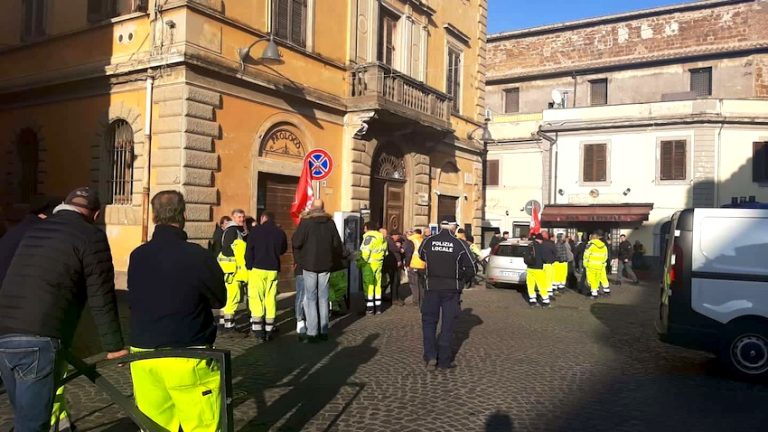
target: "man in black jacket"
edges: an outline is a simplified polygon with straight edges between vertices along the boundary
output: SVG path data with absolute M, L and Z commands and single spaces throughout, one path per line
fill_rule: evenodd
M 30 206 L 30 210 L 23 220 L 11 229 L 5 235 L 0 238 L 0 285 L 1 285 L 10 264 L 20 243 L 27 231 L 53 214 L 53 210 L 63 201 L 59 199 L 40 197 L 34 199 Z
M 261 336 L 262 340 L 269 341 L 272 335 L 277 308 L 277 290 L 278 276 L 280 269 L 280 256 L 287 251 L 287 240 L 285 232 L 274 223 L 274 213 L 265 210 L 260 219 L 260 224 L 253 229 L 248 236 L 245 253 L 245 259 L 246 267 L 249 271 L 248 302 L 251 315 L 251 330 L 255 336 Z
M 161 191 L 152 198 L 153 221 L 156 225 L 152 240 L 132 251 L 128 272 L 128 283 L 130 311 L 130 339 L 132 351 L 137 352 L 167 348 L 212 347 L 216 338 L 216 325 L 212 311 L 223 306 L 226 301 L 226 289 L 222 270 L 210 253 L 198 245 L 187 242 L 187 234 L 183 231 L 185 204 L 183 195 L 176 191 Z M 136 404 L 143 413 L 167 430 L 178 431 L 180 425 L 183 430 L 217 430 L 221 403 L 218 365 L 199 359 L 167 358 L 132 362 L 131 369 Z
M 549 293 L 550 299 L 554 299 L 555 290 L 553 289 L 554 271 L 554 264 L 556 261 L 557 252 L 555 243 L 552 241 L 550 233 L 545 230 L 541 232 L 543 238 L 541 256 L 543 263 L 543 267 L 546 277 L 545 287 L 546 287 Z
M 633 270 L 632 260 L 633 256 L 633 247 L 631 243 L 624 234 L 620 235 L 620 240 L 618 256 L 618 276 L 617 285 L 621 285 L 623 277 L 623 272 L 626 271 L 628 277 L 632 280 L 633 284 L 639 284 L 638 279 Z
M 294 258 L 303 269 L 304 289 L 304 311 L 306 319 L 308 341 L 326 340 L 328 331 L 330 309 L 329 304 L 329 277 L 334 265 L 344 253 L 341 240 L 335 224 L 330 215 L 325 212 L 323 201 L 318 199 L 313 202 L 312 208 L 301 215 L 301 221 L 292 238 L 292 244 L 294 251 Z
M 441 223 L 441 230 L 438 234 L 425 239 L 419 249 L 420 258 L 426 262 L 426 288 L 422 306 L 422 318 L 424 353 L 424 360 L 427 367 L 446 369 L 456 367 L 453 362 L 454 354 L 451 345 L 455 321 L 460 312 L 460 294 L 466 282 L 474 277 L 475 273 L 471 252 L 463 241 L 455 237 L 453 233 L 456 228 L 455 218 L 449 217 Z M 441 332 L 438 341 L 437 334 L 437 324 L 442 314 Z
M 100 204 L 95 192 L 87 188 L 80 188 L 71 192 L 62 204 L 55 209 L 53 216 L 29 229 L 19 246 L 0 289 L 0 371 L 15 414 L 15 431 L 39 431 L 49 429 L 57 381 L 66 369 L 62 351 L 72 346 L 74 334 L 87 299 L 108 359 L 118 358 L 126 355 L 117 310 L 114 288 L 114 272 L 109 245 L 105 233 L 93 224 L 99 215 Z

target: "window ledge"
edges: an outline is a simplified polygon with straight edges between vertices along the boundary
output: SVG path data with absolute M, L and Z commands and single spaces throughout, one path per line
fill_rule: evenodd
M 580 181 L 578 186 L 587 187 L 602 187 L 611 186 L 612 182 L 611 181 L 599 182 L 588 182 Z
M 692 185 L 692 181 L 690 179 L 680 180 L 662 180 L 657 178 L 655 181 L 655 184 L 661 186 L 667 186 L 684 185 L 688 186 Z

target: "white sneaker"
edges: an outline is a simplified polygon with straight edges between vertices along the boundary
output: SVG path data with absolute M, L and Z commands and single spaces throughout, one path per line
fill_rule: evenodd
M 306 326 L 305 321 L 301 320 L 303 321 L 297 321 L 297 323 L 296 332 L 299 334 L 305 334 L 306 332 Z

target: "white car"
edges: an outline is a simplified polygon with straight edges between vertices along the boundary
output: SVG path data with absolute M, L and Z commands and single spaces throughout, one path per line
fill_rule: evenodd
M 492 286 L 496 284 L 525 284 L 527 275 L 527 267 L 523 259 L 523 254 L 530 242 L 514 241 L 504 241 L 497 246 L 491 253 L 485 271 L 487 285 Z

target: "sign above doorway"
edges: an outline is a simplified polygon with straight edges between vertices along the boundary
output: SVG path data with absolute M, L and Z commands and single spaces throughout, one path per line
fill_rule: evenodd
M 309 165 L 312 180 L 320 181 L 326 179 L 332 171 L 333 167 L 333 160 L 331 156 L 327 151 L 320 149 L 311 150 L 307 155 L 307 162 Z

